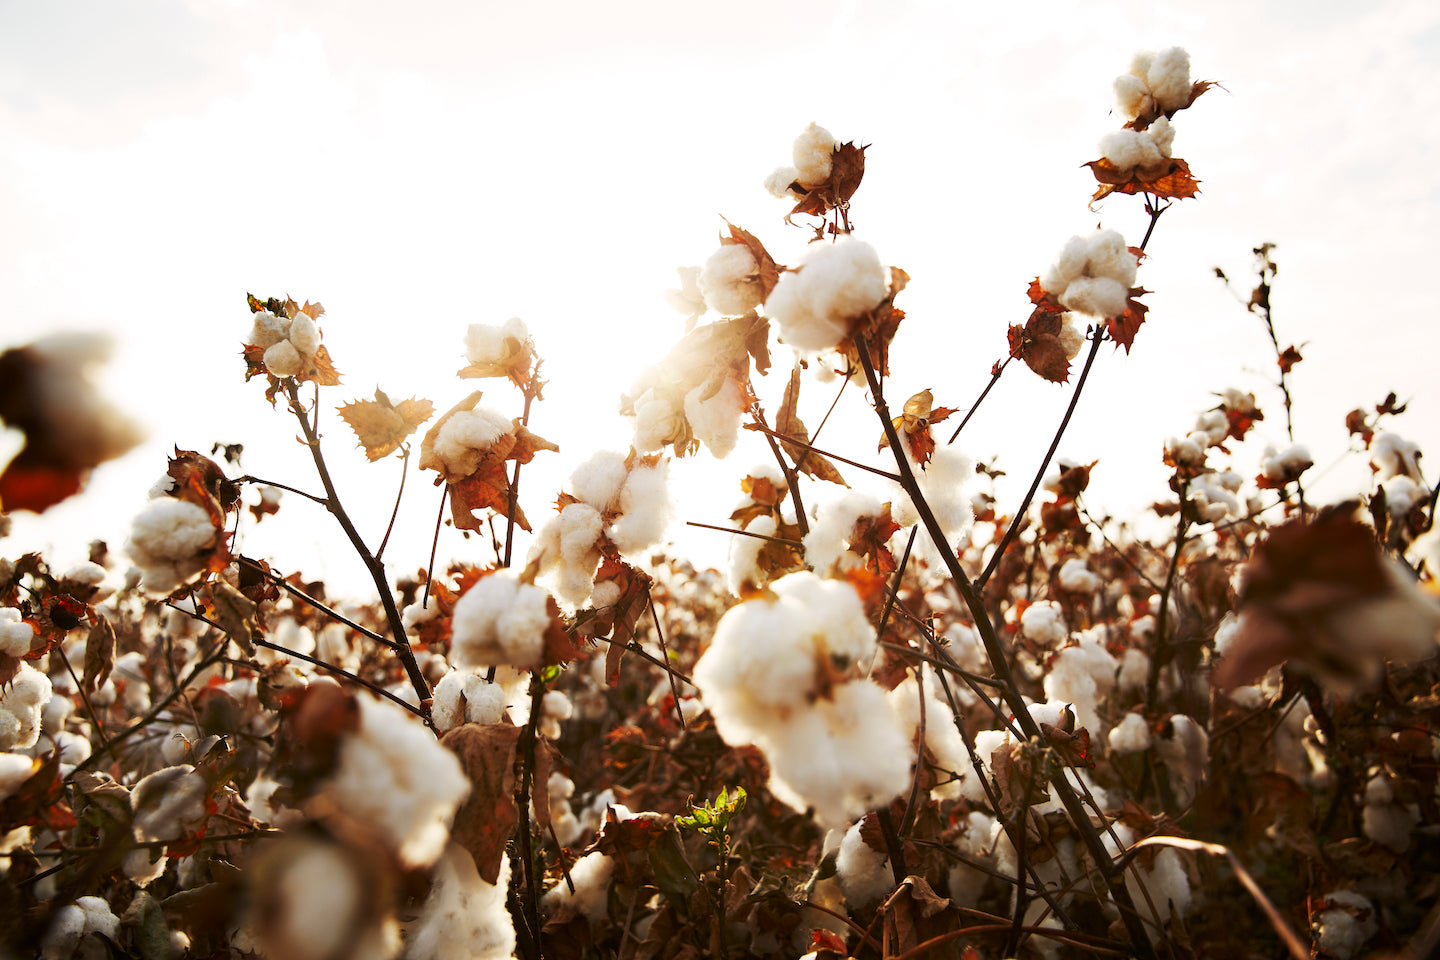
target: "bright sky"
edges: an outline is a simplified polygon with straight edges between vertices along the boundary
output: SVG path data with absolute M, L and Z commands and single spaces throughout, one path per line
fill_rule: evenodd
M 5 555 L 52 544 L 59 564 L 79 559 L 94 535 L 118 546 L 172 445 L 208 451 L 213 441 L 244 442 L 249 472 L 318 490 L 287 414 L 270 411 L 238 358 L 248 292 L 323 301 L 325 339 L 346 382 L 322 396 L 329 409 L 383 387 L 395 400 L 419 393 L 444 411 L 475 384 L 456 380 L 466 325 L 523 316 L 535 335 L 551 385 L 531 424 L 563 449 L 522 479 L 522 503 L 539 519 L 570 469 L 600 446 L 625 447 L 629 431 L 614 411 L 620 393 L 683 332 L 662 298 L 678 266 L 704 262 L 726 217 L 756 233 L 782 263 L 800 259 L 804 238 L 760 184 L 810 120 L 872 147 L 852 218 L 861 236 L 914 279 L 899 303 L 909 315 L 895 343 L 893 399 L 930 386 L 939 404 L 967 408 L 1005 348 L 1005 327 L 1028 316 L 1025 289 L 1071 235 L 1103 223 L 1138 243 L 1146 221 L 1138 200 L 1118 196 L 1087 210 L 1096 140 L 1116 125 L 1109 86 L 1137 50 L 1183 45 L 1195 77 L 1223 82 L 1177 119 L 1176 154 L 1189 160 L 1204 192 L 1163 217 L 1140 275 L 1152 310 L 1130 357 L 1104 349 L 1061 455 L 1097 460 L 1092 500 L 1128 515 L 1167 494 L 1160 450 L 1228 385 L 1255 391 L 1267 413 L 1263 436 L 1283 441 L 1283 419 L 1263 329 L 1213 278 L 1216 264 L 1244 283 L 1255 243 L 1277 242 L 1275 313 L 1282 340 L 1308 344 L 1294 377 L 1298 431 L 1322 471 L 1347 449 L 1343 413 L 1395 390 L 1413 406 L 1399 430 L 1432 450 L 1440 445 L 1440 385 L 1430 281 L 1440 244 L 1440 8 L 1432 2 L 1036 3 L 1024 7 L 927 2 L 542 3 L 217 0 L 61 0 L 0 3 L 0 346 L 68 328 L 107 328 L 120 343 L 108 389 L 150 428 L 150 443 L 95 476 L 90 494 L 38 517 L 19 515 Z M 1046 448 L 1070 392 L 1017 369 L 1007 374 L 961 442 L 1010 472 L 1012 501 Z M 245 535 L 244 551 L 360 586 L 359 566 L 319 510 L 291 496 L 278 518 Z M 398 463 L 365 464 L 343 423 L 330 421 L 328 450 L 348 504 L 373 543 L 388 517 Z M 724 522 L 757 447 L 718 463 L 707 456 L 677 465 L 682 520 Z M 406 572 L 425 563 L 437 494 L 413 474 L 389 560 Z M 847 456 L 873 455 L 879 431 L 854 394 L 854 416 L 821 438 Z M 1367 473 L 1359 459 L 1317 482 L 1322 500 L 1356 493 Z M 487 550 L 447 532 L 440 556 L 486 561 Z M 486 383 L 487 401 L 518 416 L 518 395 L 500 380 Z M 723 534 L 684 541 L 704 562 L 720 562 Z M 1263 438 L 1237 455 L 1237 468 L 1254 476 Z M 812 429 L 828 400 L 815 389 L 803 403 Z M 761 388 L 773 411 L 782 383 Z

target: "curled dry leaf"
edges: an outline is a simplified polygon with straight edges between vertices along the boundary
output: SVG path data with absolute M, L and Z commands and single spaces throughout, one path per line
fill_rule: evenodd
M 933 408 L 933 392 L 927 388 L 906 400 L 901 417 L 892 418 L 892 426 L 905 438 L 913 460 L 922 466 L 928 462 L 935 449 L 935 443 L 930 429 L 932 425 L 943 421 L 956 411 L 948 407 Z M 889 446 L 888 435 L 882 435 L 877 449 L 884 450 Z
M 758 239 L 751 233 L 725 221 L 730 233 L 729 237 L 721 236 L 721 246 L 735 244 L 744 246 L 755 259 L 758 268 L 755 280 L 760 289 L 760 300 L 762 304 L 766 301 L 778 282 L 781 269 Z
M 394 405 L 385 393 L 377 387 L 374 400 L 355 401 L 340 407 L 338 412 L 355 433 L 369 460 L 373 462 L 393 453 L 419 426 L 433 415 L 434 407 L 430 400 L 410 398 Z
M 800 365 L 793 367 L 776 419 L 776 432 L 805 444 L 811 442 L 808 430 L 798 416 L 797 410 L 800 387 Z M 817 452 L 782 439 L 781 445 L 796 464 L 797 471 L 817 479 L 848 486 L 833 463 Z
M 853 141 L 836 147 L 832 155 L 830 177 L 823 183 L 807 188 L 797 183 L 790 185 L 792 190 L 804 191 L 804 195 L 785 219 L 787 223 L 792 223 L 791 217 L 797 214 L 825 217 L 832 209 L 846 207 L 863 180 L 865 163 L 864 154 L 869 145 L 857 147 Z
M 1068 380 L 1070 362 L 1059 336 L 1063 325 L 1062 314 L 1042 306 L 1037 306 L 1024 326 L 1011 324 L 1008 333 L 1008 340 L 1011 356 L 1020 357 L 1031 370 L 1050 382 L 1064 383 Z
M 514 760 L 521 729 L 507 722 L 492 724 L 464 724 L 446 733 L 439 742 L 457 756 L 471 785 L 469 796 L 456 812 L 451 837 L 471 854 L 481 877 L 492 886 L 497 883 L 506 843 L 512 837 L 518 817 L 514 796 Z

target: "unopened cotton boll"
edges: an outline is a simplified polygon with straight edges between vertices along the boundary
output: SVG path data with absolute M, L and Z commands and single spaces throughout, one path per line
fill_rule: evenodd
M 762 291 L 759 281 L 759 266 L 754 255 L 743 243 L 725 243 L 709 257 L 698 280 L 699 288 L 707 306 L 723 316 L 739 316 L 752 310 L 760 304 Z

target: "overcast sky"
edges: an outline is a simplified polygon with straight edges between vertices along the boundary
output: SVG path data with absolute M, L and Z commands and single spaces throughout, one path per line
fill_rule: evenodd
M 71 328 L 107 328 L 120 343 L 108 383 L 118 403 L 148 424 L 151 442 L 96 476 L 91 494 L 39 518 L 19 516 L 5 554 L 53 543 L 59 564 L 80 558 L 90 536 L 120 541 L 171 446 L 208 450 L 213 441 L 245 442 L 247 470 L 307 488 L 316 486 L 284 412 L 271 412 L 238 358 L 248 292 L 323 301 L 325 339 L 346 382 L 326 396 L 329 408 L 383 388 L 395 399 L 419 393 L 446 409 L 474 385 L 456 379 L 466 325 L 523 316 L 534 333 L 552 383 L 531 423 L 563 448 L 521 484 L 531 516 L 542 516 L 567 472 L 599 446 L 624 447 L 629 433 L 613 409 L 620 393 L 683 332 L 662 298 L 678 266 L 704 262 L 724 216 L 758 234 L 781 262 L 797 262 L 805 239 L 760 184 L 810 120 L 871 147 L 853 218 L 860 236 L 912 276 L 893 362 L 896 398 L 930 386 L 939 404 L 968 407 L 1005 348 L 1005 327 L 1028 316 L 1025 289 L 1071 235 L 1104 224 L 1138 243 L 1146 222 L 1138 199 L 1115 197 L 1088 209 L 1097 139 L 1113 127 L 1110 85 L 1138 49 L 1188 48 L 1194 77 L 1223 83 L 1177 117 L 1176 155 L 1188 159 L 1204 190 L 1163 217 L 1140 275 L 1152 309 L 1131 356 L 1105 349 L 1061 454 L 1096 460 L 1094 500 L 1128 514 L 1167 494 L 1159 449 L 1230 385 L 1254 391 L 1267 413 L 1262 436 L 1237 453 L 1236 466 L 1253 477 L 1265 439 L 1284 440 L 1265 331 L 1213 278 L 1216 264 L 1244 283 L 1255 243 L 1277 242 L 1275 316 L 1282 341 L 1306 344 L 1294 377 L 1298 433 L 1324 471 L 1347 449 L 1343 413 L 1395 390 L 1413 404 L 1399 431 L 1434 449 L 1440 442 L 1433 279 L 1440 246 L 1440 8 L 1429 2 L 965 5 L 950 2 L 512 3 L 213 0 L 0 1 L 0 346 Z M 961 440 L 966 450 L 1028 480 L 1070 392 L 1012 370 Z M 245 542 L 246 551 L 345 580 L 358 574 L 319 511 L 295 501 Z M 337 420 L 328 447 L 366 535 L 379 539 L 399 464 L 366 464 Z M 678 466 L 682 520 L 723 521 L 754 448 Z M 437 493 L 413 482 L 390 558 L 403 571 L 424 564 Z M 871 456 L 878 433 L 855 394 L 853 416 L 825 440 L 849 456 Z M 1360 459 L 1317 480 L 1324 500 L 1356 493 L 1367 474 Z M 441 555 L 484 561 L 484 550 L 449 534 Z M 515 392 L 492 380 L 486 399 L 518 416 Z M 780 387 L 761 386 L 773 409 Z

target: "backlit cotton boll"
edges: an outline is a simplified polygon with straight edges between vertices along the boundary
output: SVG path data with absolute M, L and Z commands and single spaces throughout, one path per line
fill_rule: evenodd
M 759 281 L 759 266 L 754 256 L 744 244 L 727 242 L 714 252 L 705 264 L 698 281 L 700 290 L 707 306 L 723 316 L 738 316 L 749 312 L 760 304 L 762 291 Z
M 1156 112 L 1170 113 L 1188 105 L 1191 91 L 1189 55 L 1182 47 L 1169 47 L 1158 54 L 1143 52 L 1135 55 L 1128 73 L 1116 78 L 1114 88 L 1118 108 L 1128 121 Z
M 133 520 L 130 537 L 124 550 L 141 571 L 141 588 L 152 595 L 162 595 L 170 593 L 203 571 L 218 534 L 206 510 L 190 502 L 167 497 L 160 497 L 150 501 Z
M 888 277 L 875 249 L 862 241 L 847 237 L 834 244 L 813 246 L 798 272 L 784 272 L 766 303 L 766 313 L 779 324 L 781 339 L 798 350 L 819 351 L 834 348 L 850 333 L 851 321 L 874 309 L 888 294 Z
M 507 665 L 530 667 L 537 665 L 543 653 L 544 635 L 551 622 L 547 607 L 548 595 L 542 588 L 520 582 L 512 572 L 501 571 L 481 579 L 456 601 L 452 619 L 452 663 L 461 670 L 482 666 Z
M 1076 236 L 1067 241 L 1057 259 L 1040 277 L 1041 287 L 1067 309 L 1097 317 L 1113 317 L 1124 313 L 1129 292 L 1135 283 L 1138 263 L 1136 256 L 1130 251 L 1119 233 L 1107 230 L 1097 232 L 1087 237 Z
M 806 186 L 822 184 L 829 179 L 832 169 L 832 157 L 838 143 L 829 131 L 813 122 L 795 140 L 792 147 L 792 159 L 796 172 L 795 180 Z

